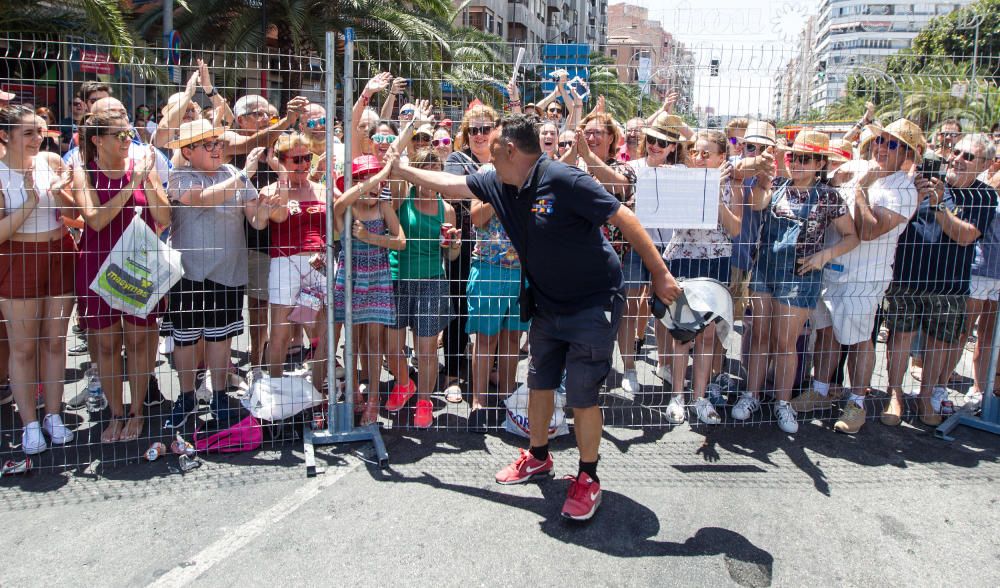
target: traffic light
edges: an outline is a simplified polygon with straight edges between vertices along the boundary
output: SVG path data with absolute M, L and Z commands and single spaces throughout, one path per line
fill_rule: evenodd
M 717 59 L 712 59 L 710 63 L 710 77 L 719 77 L 719 67 L 720 61 Z
M 824 81 L 826 76 L 826 69 L 827 63 L 824 59 L 818 62 L 817 71 L 817 77 L 820 82 Z

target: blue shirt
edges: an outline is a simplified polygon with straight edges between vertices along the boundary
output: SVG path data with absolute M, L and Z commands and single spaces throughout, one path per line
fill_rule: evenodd
M 1000 214 L 995 214 L 994 219 L 983 236 L 976 244 L 975 258 L 972 267 L 972 275 L 996 279 L 1000 279 Z
M 543 173 L 536 163 L 526 183 L 521 189 L 501 183 L 494 170 L 467 176 L 467 185 L 477 198 L 492 205 L 519 256 L 536 304 L 541 310 L 556 314 L 572 314 L 588 308 L 605 305 L 623 288 L 623 274 L 619 258 L 600 229 L 618 210 L 622 204 L 586 172 L 557 161 L 551 161 Z M 537 187 L 532 186 L 537 173 Z
M 731 265 L 748 272 L 752 265 L 752 258 L 759 241 L 761 225 L 765 211 L 754 211 L 750 203 L 751 199 L 751 191 L 757 180 L 756 176 L 743 180 L 742 190 L 743 194 L 741 229 L 739 235 L 733 239 Z

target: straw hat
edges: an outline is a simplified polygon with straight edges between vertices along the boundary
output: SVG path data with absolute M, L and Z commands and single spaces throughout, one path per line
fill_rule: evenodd
M 775 128 L 769 123 L 762 121 L 750 121 L 746 129 L 744 136 L 744 141 L 759 144 L 770 146 L 775 146 L 777 141 Z
M 199 119 L 181 124 L 179 129 L 178 138 L 167 143 L 166 148 L 177 149 L 196 143 L 201 140 L 218 137 L 224 133 L 226 129 L 213 127 L 212 122 L 205 119 Z
M 380 160 L 376 157 L 372 155 L 363 155 L 353 159 L 351 167 L 351 175 L 356 183 L 366 177 L 382 170 L 383 166 Z M 343 192 L 345 183 L 344 176 L 340 176 L 336 181 L 337 188 Z
M 681 129 L 688 127 L 681 118 L 675 115 L 664 113 L 659 114 L 651 125 L 643 129 L 644 134 L 662 140 L 675 143 L 685 143 L 688 141 L 681 134 Z
M 858 146 L 859 150 L 864 151 L 865 147 L 874 139 L 874 135 L 871 129 L 866 126 L 862 131 L 859 139 Z
M 833 139 L 830 141 L 829 154 L 830 161 L 835 162 L 843 163 L 853 159 L 853 144 L 842 139 Z
M 805 129 L 798 133 L 790 150 L 793 153 L 798 153 L 817 154 L 827 156 L 829 152 L 830 139 L 828 134 L 810 129 Z
M 874 123 L 867 126 L 866 128 L 871 130 L 873 137 L 884 132 L 899 140 L 916 153 L 918 157 L 922 156 L 927 144 L 926 140 L 920 127 L 915 123 L 905 118 L 901 118 L 884 127 Z

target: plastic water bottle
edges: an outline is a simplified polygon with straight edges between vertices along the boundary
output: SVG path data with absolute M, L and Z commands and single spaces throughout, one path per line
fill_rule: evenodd
M 107 398 L 103 392 L 96 367 L 91 367 L 86 371 L 88 395 L 86 403 L 88 412 L 95 413 L 104 410 L 108 404 Z

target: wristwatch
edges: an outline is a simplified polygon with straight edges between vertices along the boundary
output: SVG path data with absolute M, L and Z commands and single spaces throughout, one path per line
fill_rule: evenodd
M 937 204 L 934 208 L 936 212 L 947 212 L 948 208 L 945 202 L 942 201 Z
M 211 91 L 207 93 L 206 92 L 206 96 L 210 98 L 215 96 L 218 95 L 218 91 L 214 86 Z

